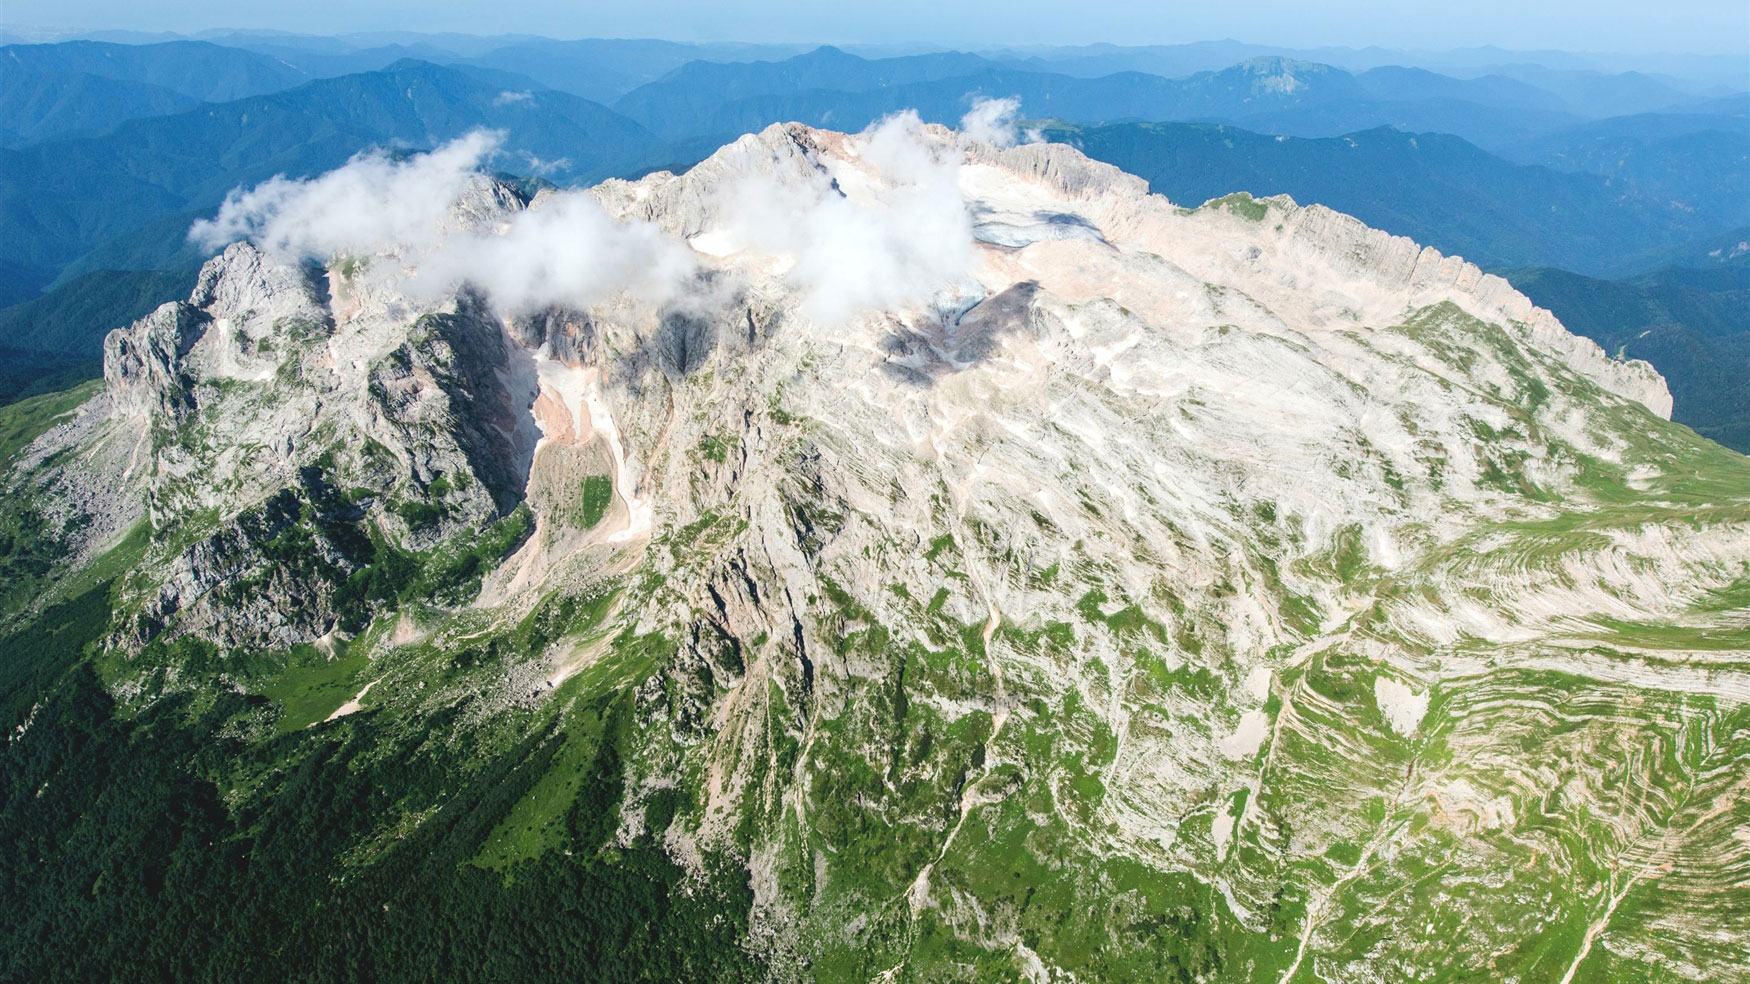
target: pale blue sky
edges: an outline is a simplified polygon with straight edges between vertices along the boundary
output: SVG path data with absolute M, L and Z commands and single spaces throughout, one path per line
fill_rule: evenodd
M 658 37 L 679 40 L 735 40 L 789 42 L 924 42 L 961 47 L 1035 43 L 1066 44 L 1106 41 L 1123 44 L 1170 43 L 1224 38 L 1295 47 L 1330 45 L 1441 49 L 1482 45 L 1591 51 L 1736 53 L 1750 51 L 1750 3 L 1745 0 L 1406 0 L 1243 0 L 1239 2 L 1166 0 L 878 0 L 765 0 L 524 0 L 495 4 L 451 0 L 2 0 L 0 18 L 10 30 L 109 28 L 187 32 L 211 28 L 264 28 L 323 34 L 386 30 L 488 34 L 525 33 L 559 37 Z

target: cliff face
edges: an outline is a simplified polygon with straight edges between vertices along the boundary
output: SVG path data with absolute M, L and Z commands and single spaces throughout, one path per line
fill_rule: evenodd
M 926 146 L 964 204 L 964 266 L 906 304 L 820 318 L 821 283 L 865 294 L 878 270 L 821 270 L 746 230 L 733 191 L 747 183 L 879 214 L 915 192 L 855 138 L 790 125 L 743 138 L 687 173 L 603 184 L 591 194 L 612 215 L 687 242 L 698 266 L 681 296 L 614 295 L 588 307 L 506 311 L 467 283 L 437 299 L 385 274 L 417 255 L 403 245 L 304 269 L 238 243 L 208 264 L 192 297 L 109 337 L 104 395 L 39 445 L 14 478 L 48 499 L 94 481 L 120 493 L 83 506 L 119 535 L 144 501 L 149 543 L 116 588 L 116 691 L 141 701 L 206 683 L 190 665 L 161 672 L 175 639 L 211 646 L 228 681 L 249 690 L 244 655 L 318 649 L 369 657 L 353 707 L 414 730 L 438 720 L 458 742 L 510 714 L 566 716 L 623 697 L 636 708 L 616 747 L 623 792 L 606 824 L 623 847 L 649 836 L 701 886 L 729 871 L 752 892 L 744 944 L 773 978 L 1127 980 L 1141 967 L 1203 980 L 1507 977 L 1554 979 L 1591 958 L 1705 979 L 1728 970 L 1732 915 L 1745 911 L 1744 703 L 1750 696 L 1742 590 L 1750 568 L 1750 469 L 1668 421 L 1670 394 L 1647 365 L 1614 361 L 1493 276 L 1320 207 L 1236 197 L 1186 211 L 1062 145 L 995 149 L 926 129 Z M 560 204 L 477 180 L 452 212 L 449 231 L 493 230 Z M 544 832 L 480 854 L 487 865 L 576 846 L 536 822 L 569 804 L 534 792 L 515 815 Z M 1576 926 L 1565 951 L 1522 944 Z M 412 825 L 431 802 L 393 806 Z

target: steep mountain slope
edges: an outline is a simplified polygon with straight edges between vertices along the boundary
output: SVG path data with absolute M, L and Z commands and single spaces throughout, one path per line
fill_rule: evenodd
M 599 105 L 563 93 L 511 91 L 458 70 L 409 61 L 380 72 L 316 81 L 289 91 L 205 107 L 184 114 L 128 122 L 102 137 L 43 144 L 0 153 L 0 257 L 18 263 L 52 271 L 97 245 L 166 216 L 213 207 L 232 189 L 280 174 L 299 176 L 334 167 L 360 151 L 383 145 L 428 147 L 481 126 L 504 129 L 509 163 L 559 179 L 597 179 L 642 165 L 655 141 L 636 124 Z
M 8 977 L 158 976 L 192 966 L 216 977 L 682 980 L 1013 980 L 1744 979 L 1736 928 L 1750 911 L 1750 710 L 1750 462 L 1671 424 L 1663 380 L 1574 336 L 1498 278 L 1324 208 L 1239 196 L 1188 211 L 1061 144 L 997 149 L 903 122 L 863 138 L 788 126 L 741 139 L 686 174 L 606 182 L 589 193 L 619 224 L 592 227 L 582 198 L 469 179 L 430 242 L 387 243 L 308 267 L 236 243 L 207 265 L 190 297 L 108 337 L 104 389 L 59 418 L 34 404 L 9 475 L 1 818 Z M 590 227 L 633 261 L 557 306 L 547 288 L 574 268 L 521 251 L 539 277 L 445 262 Z
M 0 346 L 98 360 L 101 355 L 103 339 L 111 329 L 129 324 L 169 300 L 185 297 L 195 281 L 193 267 L 180 271 L 99 270 L 84 274 L 41 296 L 12 307 L 0 309 Z

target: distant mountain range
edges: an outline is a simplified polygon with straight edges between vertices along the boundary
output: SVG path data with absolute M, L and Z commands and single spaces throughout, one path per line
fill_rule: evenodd
M 1126 121 L 1210 121 L 1300 136 L 1326 136 L 1384 125 L 1455 133 L 1473 141 L 1505 143 L 1572 126 L 1584 119 L 1563 109 L 1560 98 L 1525 84 L 1499 77 L 1463 80 L 1414 69 L 1376 69 L 1358 76 L 1329 66 L 1271 56 L 1176 80 L 1132 71 L 1091 78 L 1024 70 L 975 55 L 955 53 L 868 60 L 831 47 L 779 61 L 727 64 L 693 62 L 620 98 L 614 108 L 669 138 L 723 135 L 756 128 L 756 122 L 778 118 L 857 128 L 896 109 L 915 108 L 929 121 L 957 121 L 974 95 L 1020 98 L 1026 114 L 1087 123 Z
M 1149 180 L 1153 189 L 1182 204 L 1193 205 L 1236 190 L 1259 196 L 1288 194 L 1301 203 L 1318 202 L 1488 267 L 1559 266 L 1598 276 L 1622 276 L 1640 270 L 1633 258 L 1667 244 L 1749 221 L 1750 201 L 1720 202 L 1714 211 L 1633 194 L 1604 178 L 1509 163 L 1456 137 L 1379 128 L 1340 137 L 1312 139 L 1265 135 L 1226 126 L 1195 124 L 1122 124 L 1104 127 L 1050 126 L 1043 131 L 1047 139 L 1071 143 L 1092 156 Z
M 576 180 L 593 180 L 635 169 L 650 160 L 659 142 L 639 125 L 598 104 L 553 90 L 510 90 L 463 70 L 405 61 L 382 71 L 315 81 L 288 91 L 201 107 L 175 115 L 129 121 L 99 137 L 74 139 L 0 151 L 0 233 L 6 260 L 33 272 L 43 284 L 53 280 L 61 268 L 103 243 L 136 232 L 165 217 L 216 207 L 229 190 L 280 174 L 300 176 L 335 167 L 360 151 L 377 146 L 429 147 L 477 128 L 498 128 L 506 133 L 506 169 Z
M 13 146 L 35 141 L 101 132 L 129 119 L 177 113 L 202 102 L 226 101 L 283 90 L 306 80 L 303 74 L 264 55 L 202 42 L 183 41 L 142 47 L 79 41 L 55 45 L 17 45 L 0 49 L 0 145 Z
M 1611 290 L 1669 295 L 1652 271 L 1683 264 L 1705 244 L 1729 251 L 1750 219 L 1750 96 L 1699 81 L 1638 72 L 1600 73 L 1574 61 L 1515 62 L 1475 53 L 1448 73 L 1382 61 L 1384 52 L 1312 52 L 1348 69 L 1228 41 L 1194 46 L 915 53 L 875 57 L 831 47 L 386 35 L 345 40 L 237 33 L 203 41 L 125 44 L 92 41 L 0 47 L 0 304 L 19 304 L 54 286 L 54 294 L 0 316 L 0 345 L 79 358 L 92 355 L 92 340 L 150 300 L 166 271 L 184 271 L 203 259 L 185 232 L 237 186 L 325 170 L 370 147 L 426 148 L 481 126 L 504 131 L 506 152 L 493 166 L 565 184 L 688 166 L 726 141 L 783 120 L 853 131 L 902 108 L 953 126 L 978 96 L 1019 98 L 1029 126 L 1147 179 L 1155 190 L 1188 207 L 1238 190 L 1324 204 L 1491 268 L 1517 270 L 1533 296 L 1580 320 L 1574 329 L 1635 351 L 1649 343 L 1624 334 L 1681 324 L 1709 346 L 1728 344 L 1695 320 L 1694 304 L 1612 321 L 1575 302 L 1601 282 L 1643 277 Z M 1721 405 L 1673 380 L 1681 420 L 1691 405 Z M 1682 377 L 1681 357 L 1665 352 L 1653 361 Z M 1741 266 L 1723 266 L 1728 283 L 1750 278 Z M 1709 290 L 1716 306 L 1736 294 Z
M 278 174 L 301 175 L 327 168 L 372 145 L 427 147 L 480 126 L 506 131 L 505 171 L 539 174 L 561 183 L 684 165 L 732 137 L 782 119 L 856 129 L 898 108 L 914 107 L 928 120 L 955 123 L 976 94 L 1019 95 L 1034 116 L 1044 108 L 1063 120 L 1161 115 L 1313 120 L 1366 119 L 1367 93 L 1395 89 L 1429 96 L 1427 111 L 1449 92 L 1469 89 L 1530 106 L 1537 101 L 1514 83 L 1450 80 L 1416 71 L 1346 73 L 1330 68 L 1267 60 L 1177 81 L 1138 75 L 1089 80 L 1015 72 L 975 55 L 948 54 L 872 60 L 826 47 L 785 61 L 730 64 L 693 62 L 619 99 L 615 110 L 498 70 L 404 61 L 383 70 L 309 82 L 289 90 L 124 122 L 104 134 L 0 150 L 0 226 L 17 293 L 87 269 L 178 266 L 198 258 L 179 254 L 182 218 L 154 233 L 154 223 L 212 209 L 230 189 Z M 1490 266 L 1558 266 L 1597 276 L 1625 275 L 1624 260 L 1750 221 L 1745 169 L 1750 137 L 1730 133 L 1723 113 L 1594 122 L 1521 145 L 1523 155 L 1607 173 L 1595 176 L 1511 164 L 1457 138 L 1380 129 L 1338 138 L 1304 139 L 1192 124 L 1055 124 L 1048 133 L 1148 179 L 1175 200 L 1192 204 L 1236 190 L 1322 202 Z M 234 67 L 239 86 L 253 76 L 245 60 Z M 99 248 L 112 258 L 93 264 L 80 258 Z M 1600 147 L 1637 147 L 1638 153 L 1603 154 Z

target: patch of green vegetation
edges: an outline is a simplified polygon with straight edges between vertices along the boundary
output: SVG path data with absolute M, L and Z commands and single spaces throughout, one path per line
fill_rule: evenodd
M 8 732 L 23 721 L 39 695 L 50 692 L 58 679 L 85 656 L 106 630 L 110 620 L 109 581 L 92 586 L 75 597 L 49 607 L 25 625 L 0 637 L 0 727 Z
M 599 708 L 585 705 L 563 715 L 556 735 L 560 745 L 541 777 L 487 837 L 481 851 L 471 861 L 483 867 L 504 870 L 520 862 L 535 859 L 550 851 L 562 850 L 567 840 L 567 819 L 583 793 L 601 751 L 607 723 Z
M 1178 691 L 1200 700 L 1211 701 L 1218 699 L 1224 691 L 1224 681 L 1207 667 L 1195 666 L 1188 662 L 1182 663 L 1176 668 L 1169 669 L 1165 661 L 1153 653 L 1143 652 L 1136 657 L 1137 664 L 1158 695 Z
M 282 732 L 295 731 L 323 721 L 361 690 L 371 661 L 362 653 L 349 653 L 344 650 L 334 656 L 328 656 L 313 647 L 303 646 L 292 651 L 282 670 L 252 687 L 252 691 L 268 698 L 280 707 L 281 711 L 275 725 Z M 187 659 L 181 659 L 177 664 L 186 665 Z
M 102 387 L 102 380 L 91 380 L 67 390 L 31 397 L 0 408 L 0 473 L 4 472 L 34 440 L 99 392 Z
M 1077 612 L 1087 621 L 1106 625 L 1122 638 L 1135 635 L 1145 631 L 1157 641 L 1164 644 L 1169 640 L 1166 627 L 1149 618 L 1136 603 L 1127 605 L 1109 614 L 1100 611 L 1109 599 L 1102 589 L 1094 588 L 1085 593 L 1076 603 Z
M 387 563 L 400 569 L 386 571 L 385 586 L 396 587 L 396 597 L 404 602 L 427 599 L 450 603 L 463 601 L 477 593 L 484 575 L 518 548 L 533 530 L 533 516 L 527 505 L 521 505 L 477 535 L 461 537 L 427 554 L 395 557 L 388 546 L 380 543 Z
M 1080 836 L 1053 794 L 1047 776 L 999 771 L 990 780 L 1011 788 L 1008 794 L 988 801 L 966 822 L 933 875 L 933 897 L 940 900 L 962 897 L 977 899 L 981 908 L 1011 913 L 1022 942 L 1050 965 L 1087 980 L 1158 980 L 1180 982 L 1211 979 L 1236 956 L 1232 941 L 1253 936 L 1226 913 L 1219 896 L 1192 876 L 1158 870 L 1130 858 L 1093 848 Z M 1026 731 L 1019 740 L 1038 749 L 1027 756 L 1034 761 L 1063 761 L 1069 721 L 1045 717 L 1009 725 Z M 939 931 L 918 941 L 910 956 L 913 966 L 941 966 L 946 960 L 991 962 L 955 935 Z M 1062 788 L 1077 812 L 1103 795 L 1103 785 L 1094 773 L 1080 773 Z M 1016 979 L 996 964 L 989 973 L 992 980 Z
M 1741 651 L 1750 652 L 1750 624 L 1731 626 L 1708 624 L 1693 625 L 1621 620 L 1603 616 L 1593 619 L 1604 632 L 1598 637 L 1606 644 L 1653 650 Z
M 404 500 L 394 505 L 394 511 L 414 532 L 428 532 L 438 527 L 447 513 L 446 509 L 440 504 L 419 500 Z
M 607 513 L 613 498 L 613 483 L 607 475 L 589 475 L 583 482 L 578 501 L 578 519 L 582 529 L 592 529 L 600 523 Z
M 338 274 L 343 281 L 350 281 L 369 268 L 372 260 L 368 257 L 360 257 L 349 254 L 339 254 L 326 267 L 331 272 Z
M 931 614 L 939 613 L 945 605 L 949 597 L 950 591 L 945 587 L 941 587 L 935 593 L 926 607 L 926 611 Z
M 0 502 L 0 615 L 12 615 L 22 610 L 41 592 L 51 573 L 62 558 L 63 550 L 53 531 L 47 529 L 44 517 L 24 501 Z
M 945 533 L 931 539 L 929 546 L 924 555 L 925 561 L 933 561 L 946 550 L 957 547 L 952 534 Z
M 1025 629 L 1005 619 L 998 631 L 1024 649 L 1044 648 L 1050 651 L 1061 653 L 1069 652 L 1076 640 L 1075 628 L 1071 623 L 1058 621 L 1047 621 L 1037 628 Z
M 703 457 L 717 463 L 726 463 L 731 453 L 739 447 L 739 439 L 733 436 L 725 436 L 710 434 L 700 440 L 700 452 Z
M 550 774 L 574 772 L 550 713 L 516 712 L 484 721 L 462 706 L 416 718 L 390 711 L 350 716 L 345 727 L 302 730 L 251 743 L 246 725 L 270 709 L 265 698 L 215 687 L 208 695 L 170 694 L 126 719 L 83 664 L 41 694 L 29 741 L 1 748 L 0 882 L 10 913 L 0 933 L 0 978 L 23 980 L 170 979 L 185 976 L 192 960 L 225 967 L 241 979 L 349 980 L 364 975 L 386 979 L 709 981 L 721 984 L 758 979 L 761 972 L 741 945 L 752 900 L 745 869 L 710 851 L 696 874 L 677 867 L 649 833 L 621 844 L 613 837 L 627 799 L 628 699 L 597 706 L 607 736 L 585 769 L 547 850 L 487 869 L 468 862 L 486 851 Z M 361 937 L 402 958 L 363 972 L 358 961 Z M 685 804 L 655 797 L 645 816 L 656 822 Z M 62 846 L 49 855 L 26 844 Z
M 1263 222 L 1269 213 L 1269 206 L 1267 202 L 1255 199 L 1247 192 L 1237 192 L 1205 202 L 1204 208 L 1222 209 L 1252 222 Z

